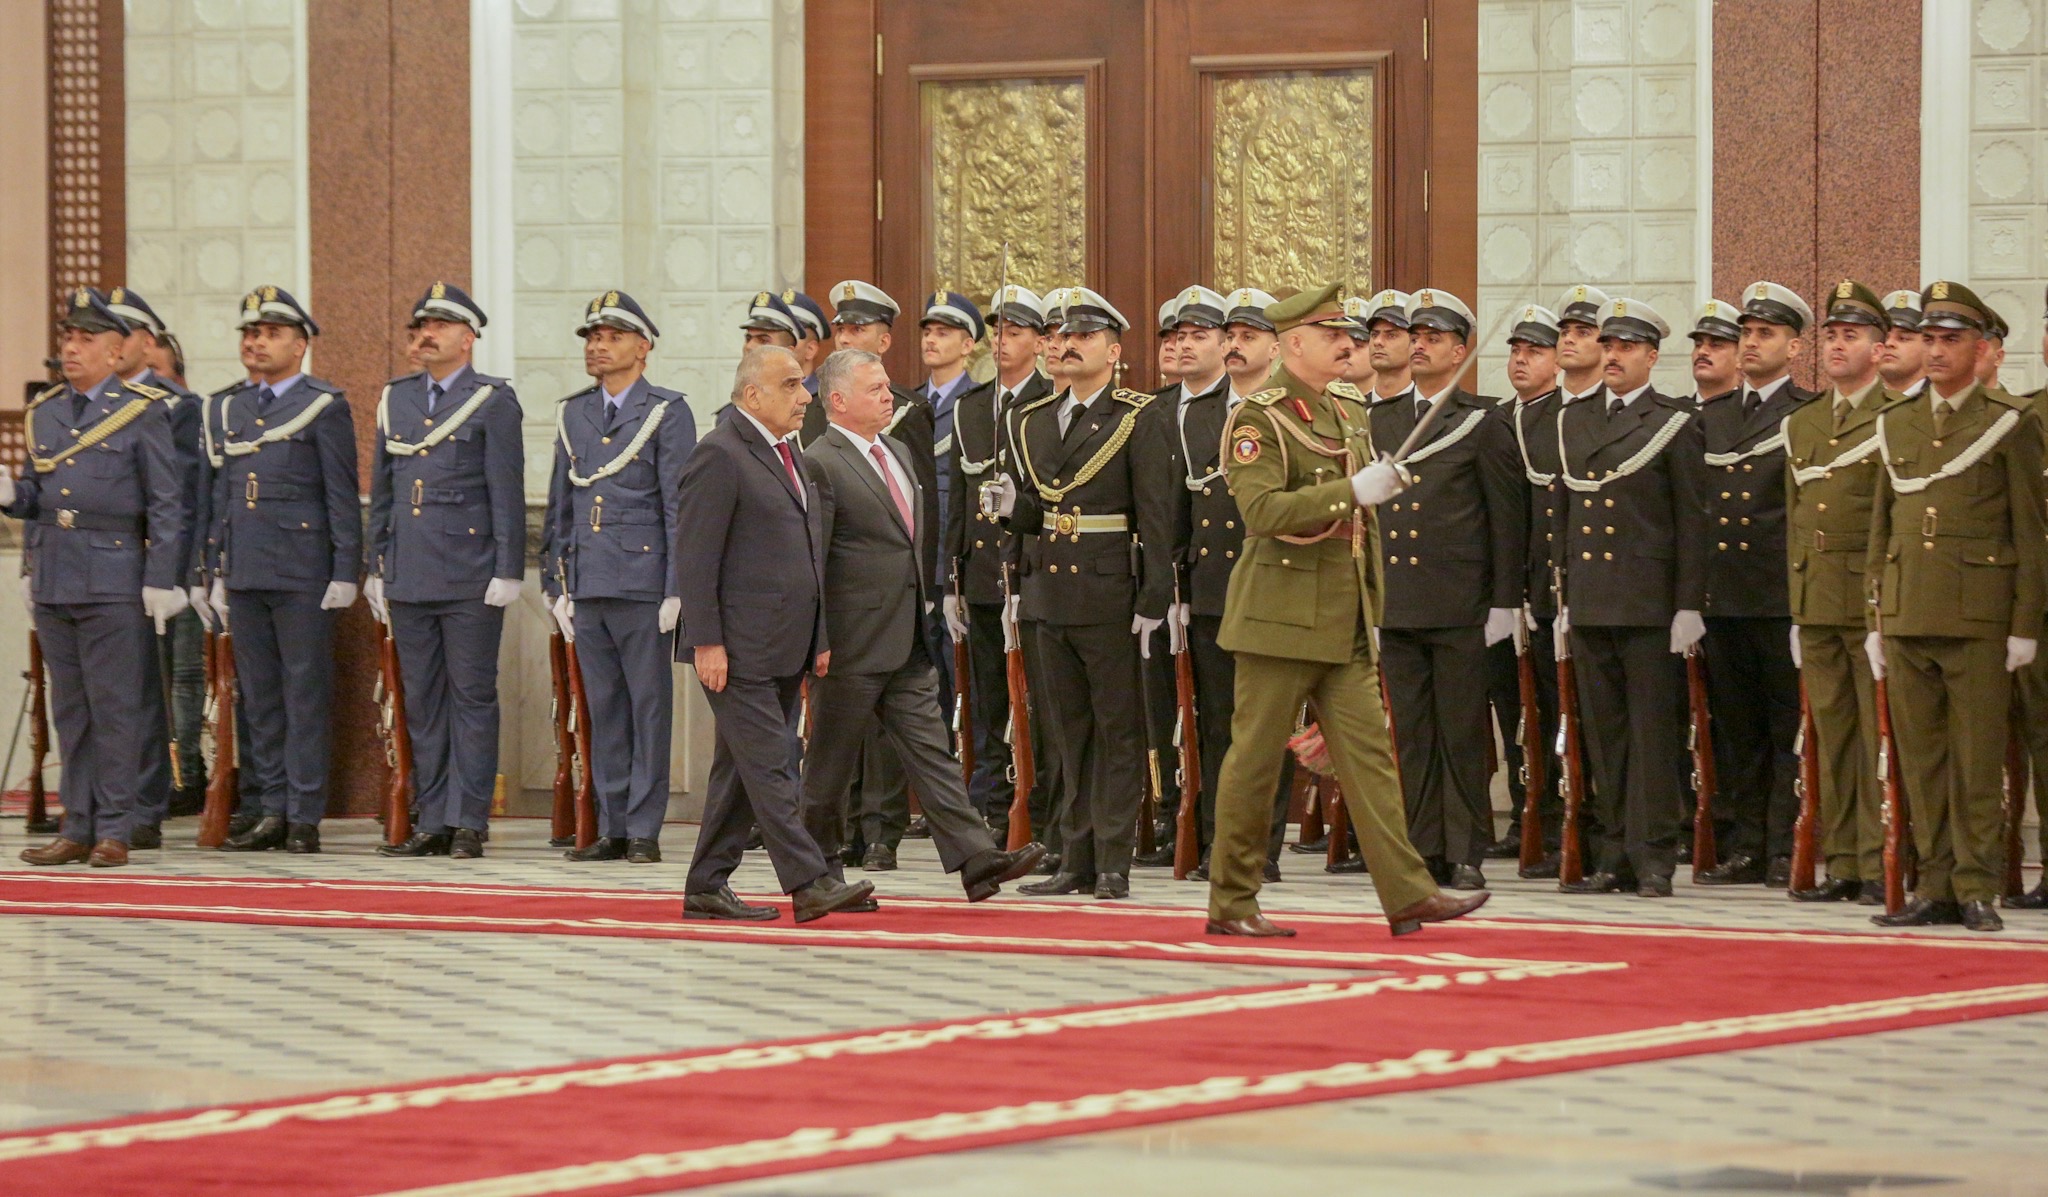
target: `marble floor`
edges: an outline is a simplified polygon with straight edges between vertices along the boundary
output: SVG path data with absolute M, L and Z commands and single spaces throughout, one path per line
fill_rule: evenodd
M 270 927 L 95 918 L 0 918 L 0 1131 L 208 1103 L 839 1031 L 913 1021 L 1180 993 L 1275 979 L 1278 969 L 1160 962 L 548 936 Z M 1610 1195 L 1667 1193 L 2048 1195 L 2048 1013 L 1217 1117 L 702 1189 L 761 1197 L 1081 1193 Z M 379 829 L 368 821 L 330 821 L 322 857 L 224 856 L 192 849 L 193 819 L 166 827 L 167 850 L 137 853 L 131 873 L 484 882 L 678 890 L 695 828 L 673 825 L 663 837 L 667 864 L 570 865 L 546 847 L 543 822 L 502 821 L 483 861 L 391 861 L 369 855 Z M 1871 932 L 1865 908 L 1793 906 L 1778 891 L 1681 889 L 1676 901 L 1568 897 L 1499 868 L 1491 913 L 1526 918 Z M 1292 856 L 1267 908 L 1327 912 L 1372 909 L 1364 879 L 1325 875 L 1319 858 Z M 901 870 L 874 876 L 883 897 L 955 896 L 927 841 L 906 841 Z M 1146 904 L 1201 906 L 1203 886 L 1140 870 L 1133 896 Z M 2048 940 L 2048 915 L 2009 911 L 2007 938 Z M 753 853 L 734 883 L 743 892 L 774 889 L 765 858 Z M 0 821 L 0 861 L 10 862 L 26 840 L 16 820 Z

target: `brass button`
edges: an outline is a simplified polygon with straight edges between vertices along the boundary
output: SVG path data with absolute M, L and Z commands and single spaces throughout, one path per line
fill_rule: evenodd
M 1829 446 L 1835 446 L 1839 444 L 1839 438 L 1830 438 L 1828 442 Z
M 1741 517 L 1739 521 L 1741 525 L 1746 526 L 1750 525 L 1751 521 L 1750 517 Z
M 1719 525 L 1726 525 L 1730 522 L 1728 517 L 1723 516 L 1718 519 Z
M 1816 511 L 1825 512 L 1827 509 L 1827 504 L 1824 502 L 1819 502 L 1816 507 Z
M 1724 500 L 1730 499 L 1732 496 L 1731 492 L 1724 492 L 1726 491 L 1720 493 L 1720 498 Z
M 300 526 L 302 529 L 306 529 L 310 526 L 308 522 L 302 522 Z
M 1398 555 L 1390 555 L 1388 560 L 1390 564 L 1398 564 L 1399 560 Z
M 1745 472 L 1753 472 L 1753 465 L 1749 463 L 1744 463 L 1741 468 Z
M 1717 548 L 1719 551 L 1723 551 L 1727 550 L 1728 546 L 1727 542 L 1717 542 Z
M 260 427 L 260 426 L 264 426 L 265 422 L 262 418 L 255 419 L 255 424 Z
M 1419 565 L 1419 559 L 1415 557 L 1410 557 L 1409 562 L 1410 566 Z
M 1726 468 L 1727 472 L 1731 473 L 1735 472 L 1735 467 L 1732 463 L 1724 468 Z
M 611 443 L 611 438 L 607 436 L 605 437 L 601 437 L 601 443 L 607 445 Z
M 1582 560 L 1586 560 L 1590 561 L 1593 555 L 1589 552 L 1581 552 Z
M 1234 520 L 1226 520 L 1225 525 L 1226 529 L 1235 530 L 1235 524 Z
M 1932 440 L 1932 446 L 1938 448 L 1942 447 L 1944 443 L 1941 439 Z
M 1923 549 L 1931 550 L 1935 547 L 1935 543 L 1931 541 L 1923 541 Z
M 1582 527 L 1582 534 L 1590 535 L 1592 526 L 1586 525 Z
M 412 514 L 416 517 L 421 514 L 421 509 L 415 506 L 412 510 Z
M 604 495 L 596 495 L 593 500 L 596 503 L 600 504 L 604 502 Z
M 1204 486 L 1201 493 L 1205 496 L 1209 496 L 1212 492 L 1212 488 L 1208 486 Z
M 253 510 L 257 504 L 252 501 L 245 503 L 246 508 Z
M 1613 560 L 1613 556 L 1612 552 L 1603 552 L 1603 558 L 1610 561 Z
M 1208 555 L 1209 551 L 1208 547 L 1202 547 L 1199 551 L 1199 555 L 1204 556 Z
M 474 527 L 468 529 L 468 533 L 471 535 L 476 535 Z
M 978 539 L 975 543 L 975 548 L 980 549 L 984 547 L 984 542 Z
M 1752 498 L 1751 492 L 1741 492 L 1741 498 L 1746 501 Z
M 1291 564 L 1291 559 L 1283 557 L 1281 561 L 1282 566 Z
M 1924 509 L 1926 514 L 1930 515 L 1934 515 L 1938 514 L 1938 509 L 1933 506 L 1929 506 Z
M 1584 505 L 1588 508 L 1593 507 L 1593 502 L 1590 498 L 1585 500 L 1584 501 Z
M 1739 550 L 1746 551 L 1749 546 L 1746 542 L 1741 542 L 1737 545 Z
M 1234 550 L 1226 550 L 1226 559 L 1234 559 L 1235 554 Z
M 1614 526 L 1609 525 L 1605 527 L 1605 533 L 1608 535 L 1614 535 L 1616 530 Z
M 425 425 L 430 427 L 434 424 L 434 420 L 430 416 L 424 419 Z
M 62 488 L 60 493 L 64 496 L 69 496 L 73 492 L 68 488 Z
M 1201 522 L 1201 526 L 1206 528 L 1210 526 L 1210 519 L 1204 518 Z
M 1545 538 L 1546 543 L 1554 543 L 1554 534 L 1546 531 Z
M 1605 506 L 1611 508 L 1615 506 L 1615 499 L 1609 498 L 1604 500 Z

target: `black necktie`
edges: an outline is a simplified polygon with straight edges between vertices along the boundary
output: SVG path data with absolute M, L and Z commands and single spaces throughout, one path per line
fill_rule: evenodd
M 1607 413 L 1610 419 L 1619 414 L 1624 405 L 1620 396 L 1614 396 L 1609 400 Z
M 1425 416 L 1430 407 L 1430 403 L 1427 399 L 1417 396 L 1415 410 L 1415 415 L 1418 422 Z
M 257 409 L 259 415 L 267 415 L 276 397 L 268 385 L 259 388 L 257 399 Z
M 443 387 L 438 382 L 430 383 L 427 400 L 427 412 L 429 416 L 434 415 L 438 402 L 445 392 Z
M 1746 418 L 1754 414 L 1761 401 L 1761 397 L 1759 393 L 1753 390 L 1745 389 L 1743 403 L 1743 411 Z

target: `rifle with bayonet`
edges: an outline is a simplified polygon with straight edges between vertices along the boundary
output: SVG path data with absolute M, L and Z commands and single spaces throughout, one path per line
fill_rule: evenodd
M 1568 632 L 1560 625 L 1555 638 L 1558 685 L 1559 726 L 1555 750 L 1559 759 L 1559 786 L 1562 805 L 1562 820 L 1559 876 L 1560 886 L 1583 880 L 1581 841 L 1582 808 L 1585 794 L 1575 666 L 1570 652 Z M 1553 565 L 1553 586 L 1561 624 L 1565 606 L 1565 591 L 1561 572 Z
M 1685 656 L 1690 719 L 1688 739 L 1693 768 L 1692 777 L 1696 799 L 1692 864 L 1695 878 L 1718 865 L 1713 809 L 1718 784 L 1713 752 L 1705 669 L 1699 646 L 1695 645 Z
M 964 788 L 971 792 L 976 765 L 972 706 L 971 655 L 967 637 L 954 638 L 953 647 L 955 707 L 953 723 Z M 960 561 L 954 557 L 950 563 L 951 590 L 963 613 L 966 606 L 960 576 Z
M 1199 804 L 1201 777 L 1194 675 L 1191 647 L 1184 633 L 1174 659 L 1177 717 L 1176 726 L 1179 754 L 1179 799 L 1176 827 L 1173 875 L 1176 880 L 1183 880 L 1199 863 Z M 1169 610 L 1170 621 L 1181 608 L 1180 576 L 1176 568 L 1173 580 L 1172 606 Z
M 1520 779 L 1523 791 L 1523 802 L 1519 839 L 1519 869 L 1530 870 L 1540 864 L 1544 856 L 1540 800 L 1546 781 L 1536 670 L 1530 633 L 1531 614 L 1526 602 L 1519 611 L 1515 639 L 1521 717 L 1518 728 L 1518 739 L 1522 752 Z

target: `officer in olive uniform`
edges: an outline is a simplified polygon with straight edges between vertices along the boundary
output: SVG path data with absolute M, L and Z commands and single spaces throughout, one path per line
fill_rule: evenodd
M 683 465 L 696 445 L 696 425 L 685 396 L 647 381 L 646 361 L 660 331 L 632 295 L 612 290 L 592 300 L 578 328 L 593 385 L 557 402 L 554 460 L 548 498 L 544 585 L 558 623 L 577 649 L 593 732 L 592 770 L 598 804 L 598 839 L 564 854 L 572 861 L 659 862 L 659 833 L 667 809 L 673 704 L 672 635 L 680 615 L 681 582 L 672 553 L 677 533 Z
M 1413 358 L 1416 385 L 1411 395 L 1374 401 L 1370 408 L 1372 441 L 1387 447 L 1402 446 L 1438 400 L 1447 394 L 1436 424 L 1403 461 L 1414 481 L 1379 512 L 1385 582 L 1380 644 L 1410 835 L 1440 881 L 1465 891 L 1484 888 L 1481 862 L 1494 837 L 1487 772 L 1487 647 L 1512 637 L 1523 591 L 1527 547 L 1528 491 L 1519 474 L 1514 433 L 1493 402 L 1460 388 L 1473 328 L 1471 309 L 1448 291 L 1427 287 L 1414 293 L 1407 316 L 1416 347 Z
M 327 799 L 335 612 L 354 604 L 362 563 L 362 518 L 352 413 L 341 388 L 303 372 L 303 359 L 319 326 L 297 300 L 284 290 L 266 285 L 246 295 L 240 315 L 243 363 L 252 372 L 249 384 L 210 403 L 202 429 L 211 520 L 202 554 L 217 618 L 230 619 L 235 663 L 249 729 L 249 753 L 240 766 L 257 784 L 264 816 L 253 826 L 223 843 L 223 850 L 316 853 Z
M 128 864 L 130 831 L 137 814 L 143 753 L 150 748 L 143 721 L 162 722 L 161 701 L 139 692 L 138 682 L 156 648 L 150 636 L 186 605 L 179 559 L 185 502 L 171 434 L 166 391 L 121 380 L 115 369 L 129 327 L 96 290 L 77 289 L 60 324 L 63 383 L 38 393 L 24 414 L 30 466 L 19 481 L 0 472 L 0 511 L 27 522 L 22 590 L 48 673 L 52 716 L 64 765 L 60 793 L 64 814 L 57 839 L 19 854 L 29 864 L 113 867 Z
M 1137 641 L 1162 625 L 1170 602 L 1166 489 L 1177 482 L 1171 466 L 1155 452 L 1153 439 L 1133 435 L 1150 396 L 1111 385 L 1128 320 L 1096 292 L 1078 287 L 1069 296 L 1062 327 L 1069 390 L 1019 409 L 1010 451 L 1019 474 L 1002 476 L 988 497 L 1020 540 L 1024 614 L 1038 620 L 1046 706 L 1070 793 L 1060 812 L 1063 857 L 1059 874 L 1021 891 L 1042 894 L 1092 891 L 1100 899 L 1126 898 L 1144 777 Z
M 1715 549 L 1708 555 L 1705 657 L 1713 745 L 1719 789 L 1714 811 L 1720 862 L 1695 876 L 1702 885 L 1785 884 L 1789 878 L 1798 762 L 1793 748 L 1799 725 L 1798 675 L 1790 649 L 1792 630 L 1784 575 L 1786 514 L 1784 420 L 1815 397 L 1790 379 L 1790 364 L 1803 350 L 1813 311 L 1797 294 L 1773 282 L 1758 282 L 1745 289 L 1740 321 L 1743 386 L 1700 405 L 1700 423 L 1709 475 L 1707 502 Z
M 1812 716 L 1820 785 L 1818 838 L 1828 877 L 1814 888 L 1791 891 L 1797 901 L 1883 901 L 1881 797 L 1875 771 L 1878 740 L 1873 681 L 1862 650 L 1867 609 L 1864 571 L 1873 499 L 1882 467 L 1875 428 L 1878 411 L 1905 398 L 1882 384 L 1877 373 L 1890 325 L 1877 295 L 1862 283 L 1844 279 L 1830 293 L 1820 333 L 1822 367 L 1833 384 L 1818 400 L 1792 411 L 1783 424 L 1791 616 L 1796 626 L 1793 646 Z
M 461 288 L 436 281 L 412 310 L 413 351 L 425 368 L 389 382 L 378 404 L 378 438 L 373 456 L 369 528 L 370 569 L 364 596 L 395 639 L 414 760 L 414 834 L 401 844 L 379 846 L 380 855 L 480 857 L 495 784 L 499 745 L 498 662 L 505 610 L 522 590 L 525 564 L 524 468 L 521 406 L 510 382 L 473 370 L 473 347 L 488 317 Z
M 1405 479 L 1392 461 L 1376 460 L 1362 396 L 1339 378 L 1355 346 L 1336 283 L 1303 292 L 1266 310 L 1281 336 L 1282 360 L 1269 388 L 1251 396 L 1225 425 L 1226 478 L 1244 516 L 1247 540 L 1231 578 L 1219 643 L 1236 655 L 1236 695 L 1232 740 L 1219 780 L 1216 839 L 1211 864 L 1208 934 L 1263 937 L 1295 934 L 1265 918 L 1257 903 L 1271 804 L 1286 745 L 1306 701 L 1321 726 L 1379 899 L 1395 936 L 1468 913 L 1488 900 L 1486 890 L 1454 897 L 1439 890 L 1407 834 L 1379 691 L 1372 631 L 1379 615 L 1381 578 L 1372 507 L 1399 493 Z
M 1676 852 L 1684 726 L 1683 655 L 1704 636 L 1705 564 L 1709 539 L 1703 495 L 1706 470 L 1695 405 L 1655 392 L 1648 379 L 1669 326 L 1647 303 L 1615 297 L 1601 307 L 1599 332 L 1606 359 L 1602 390 L 1565 406 L 1557 425 L 1562 507 L 1554 532 L 1552 560 L 1563 578 L 1557 629 L 1574 661 L 1599 824 L 1590 873 L 1559 886 L 1566 893 L 1603 893 L 1634 889 L 1642 897 L 1669 897 Z
M 1872 667 L 1888 679 L 1889 701 L 1918 856 L 1915 895 L 1898 913 L 1873 916 L 1880 926 L 1914 926 L 1959 922 L 1978 932 L 2003 928 L 1995 907 L 2005 865 L 2001 782 L 2013 673 L 2034 661 L 2048 600 L 2048 554 L 2043 550 L 2042 423 L 2025 402 L 1981 387 L 1974 374 L 1987 355 L 1990 312 L 1973 291 L 1958 282 L 1938 281 L 1921 295 L 1929 386 L 1924 397 L 1885 407 L 1875 423 L 1885 466 L 1875 496 L 1866 566 L 1878 599 L 1869 646 Z

